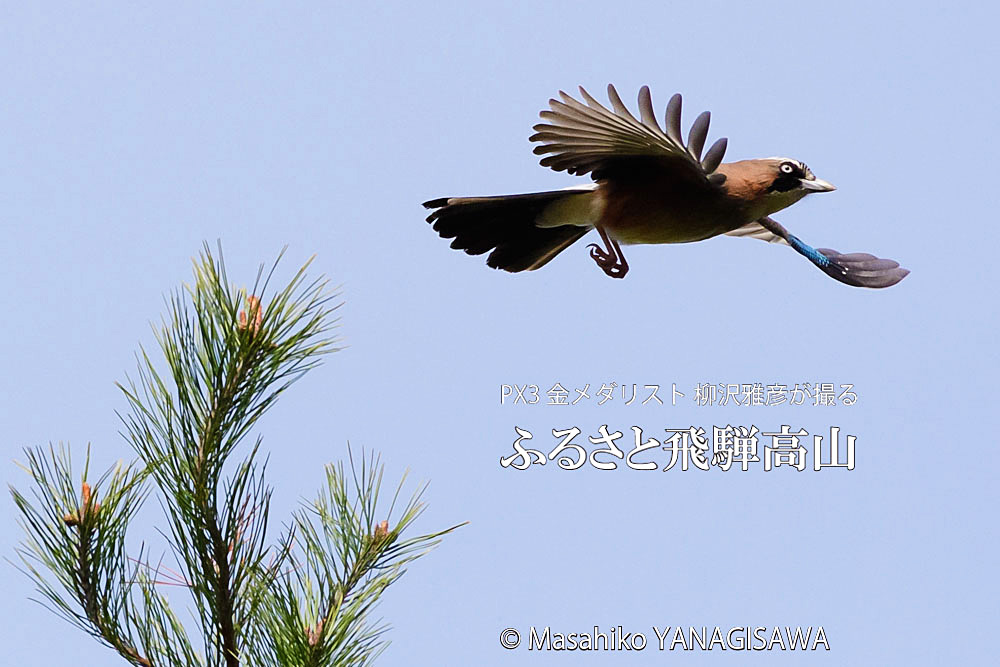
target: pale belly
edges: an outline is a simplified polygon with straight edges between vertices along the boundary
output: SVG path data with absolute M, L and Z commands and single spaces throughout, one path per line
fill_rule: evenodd
M 597 224 L 601 226 L 615 239 L 624 244 L 663 244 L 696 242 L 734 230 L 750 221 L 746 219 L 747 213 L 736 203 L 713 192 L 700 192 L 686 188 L 665 188 L 641 184 L 629 187 L 611 183 L 604 195 L 604 206 Z
M 624 244 L 661 244 L 694 242 L 704 240 L 734 230 L 747 222 L 736 212 L 719 213 L 709 216 L 694 216 L 681 211 L 647 210 L 624 210 L 616 217 L 601 221 L 603 225 L 613 238 Z

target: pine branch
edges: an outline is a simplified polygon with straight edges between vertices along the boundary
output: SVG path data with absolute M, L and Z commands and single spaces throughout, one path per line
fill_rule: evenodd
M 168 317 L 155 334 L 166 359 L 168 373 L 162 376 L 145 353 L 140 357 L 138 380 L 123 388 L 133 410 L 124 419 L 128 438 L 162 489 L 176 554 L 192 589 L 207 645 L 210 665 L 220 660 L 228 667 L 238 666 L 242 637 L 252 611 L 268 583 L 266 575 L 256 571 L 268 550 L 265 541 L 270 493 L 255 462 L 259 441 L 229 479 L 223 479 L 223 467 L 253 426 L 289 385 L 318 363 L 321 355 L 335 350 L 330 315 L 333 309 L 325 280 L 305 282 L 305 265 L 282 290 L 269 295 L 269 286 L 275 267 L 265 275 L 262 268 L 250 293 L 229 287 L 223 262 L 214 258 L 207 246 L 195 268 L 195 282 L 171 297 Z
M 420 499 L 426 486 L 419 487 L 396 520 L 395 527 L 390 527 L 398 497 L 405 484 L 405 474 L 388 509 L 379 500 L 384 468 L 375 455 L 356 463 L 351 456 L 350 487 L 343 466 L 327 465 L 327 484 L 313 504 L 296 513 L 289 532 L 298 546 L 292 566 L 275 583 L 261 614 L 265 631 L 252 645 L 254 664 L 282 666 L 368 665 L 388 644 L 381 639 L 387 629 L 384 625 L 369 623 L 368 616 L 384 591 L 404 573 L 406 565 L 436 547 L 442 536 L 460 527 L 456 525 L 443 531 L 403 539 L 403 535 L 425 508 Z
M 12 486 L 10 491 L 21 514 L 21 524 L 29 538 L 18 551 L 25 572 L 33 579 L 44 598 L 43 604 L 115 650 L 133 664 L 148 667 L 153 663 L 139 652 L 129 624 L 127 605 L 136 574 L 125 553 L 125 529 L 147 495 L 143 485 L 145 474 L 134 466 L 117 466 L 106 472 L 92 485 L 86 480 L 89 467 L 89 446 L 78 500 L 73 487 L 72 461 L 67 447 L 50 447 L 48 454 L 41 448 L 24 450 L 27 462 L 23 467 L 35 482 L 35 505 Z
M 68 450 L 26 450 L 26 469 L 34 481 L 34 504 L 11 487 L 27 538 L 18 553 L 48 607 L 116 651 L 129 663 L 146 667 L 175 666 L 236 667 L 246 661 L 254 665 L 368 665 L 385 646 L 385 626 L 368 622 L 369 614 L 386 588 L 402 575 L 406 565 L 435 546 L 448 530 L 404 539 L 402 535 L 423 510 L 421 486 L 389 527 L 405 476 L 387 510 L 379 502 L 383 470 L 377 457 L 351 462 L 350 479 L 342 466 L 328 466 L 326 487 L 311 507 L 296 513 L 288 530 L 272 545 L 267 537 L 272 489 L 265 483 L 266 459 L 260 460 L 260 437 L 236 457 L 256 423 L 287 388 L 335 348 L 333 306 L 325 279 L 306 281 L 304 265 L 280 290 L 269 290 L 277 262 L 266 274 L 262 266 L 250 291 L 231 287 L 220 255 L 217 260 L 207 246 L 194 266 L 194 281 L 167 299 L 168 313 L 154 333 L 165 360 L 161 368 L 140 348 L 136 378 L 121 386 L 131 409 L 121 417 L 125 435 L 141 462 L 111 469 L 93 483 L 88 483 L 89 453 L 78 494 Z M 145 547 L 132 559 L 125 551 L 126 529 L 146 496 L 146 478 L 153 479 L 167 522 L 166 538 L 177 562 L 178 574 L 149 561 Z M 191 595 L 204 649 L 196 652 L 185 628 L 158 590 L 164 572 Z

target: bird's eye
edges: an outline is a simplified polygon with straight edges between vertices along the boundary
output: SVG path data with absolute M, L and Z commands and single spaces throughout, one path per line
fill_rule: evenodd
M 795 166 L 792 164 L 787 162 L 780 165 L 780 171 L 785 174 L 792 174 L 795 170 Z

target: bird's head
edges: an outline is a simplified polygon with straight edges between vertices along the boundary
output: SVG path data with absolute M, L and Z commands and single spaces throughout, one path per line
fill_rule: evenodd
M 774 157 L 759 161 L 772 177 L 771 184 L 769 188 L 769 192 L 786 192 L 799 190 L 807 194 L 813 192 L 828 192 L 837 189 L 832 184 L 824 180 L 816 178 L 810 169 L 803 162 L 790 158 Z
M 829 192 L 837 189 L 831 183 L 817 178 L 803 162 L 791 158 L 781 157 L 764 158 L 723 164 L 719 170 L 727 176 L 724 187 L 731 196 L 737 197 L 750 204 L 755 213 L 761 216 L 777 212 L 797 202 L 808 194 L 816 192 Z

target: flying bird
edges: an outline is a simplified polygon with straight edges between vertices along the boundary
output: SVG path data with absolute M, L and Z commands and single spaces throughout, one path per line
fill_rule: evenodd
M 580 87 L 582 102 L 563 92 L 539 114 L 546 122 L 534 126 L 535 153 L 543 156 L 540 165 L 577 175 L 590 175 L 594 182 L 561 190 L 501 196 L 439 198 L 423 203 L 432 211 L 427 220 L 442 237 L 453 239 L 451 247 L 476 256 L 491 251 L 486 264 L 512 273 L 539 269 L 594 228 L 603 244 L 589 244 L 590 256 L 609 277 L 622 279 L 629 270 L 621 245 L 696 242 L 723 234 L 787 244 L 829 276 L 848 285 L 873 288 L 893 286 L 910 273 L 894 261 L 863 253 L 842 254 L 834 250 L 810 247 L 770 216 L 810 194 L 836 190 L 832 184 L 816 177 L 802 161 L 779 157 L 722 163 L 728 139 L 719 139 L 703 154 L 711 116 L 707 111 L 696 117 L 685 143 L 681 135 L 681 94 L 675 94 L 667 104 L 663 129 L 656 120 L 648 87 L 641 87 L 638 97 L 639 119 L 632 115 L 613 86 L 608 85 L 609 110 Z

